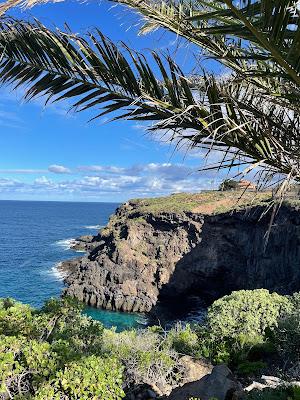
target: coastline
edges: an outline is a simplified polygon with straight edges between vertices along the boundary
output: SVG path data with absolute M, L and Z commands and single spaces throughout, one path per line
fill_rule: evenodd
M 156 315 L 168 304 L 180 309 L 183 298 L 193 297 L 201 299 L 207 304 L 235 290 L 252 289 L 263 287 L 286 295 L 300 289 L 300 272 L 296 269 L 298 253 L 295 246 L 295 252 L 287 257 L 282 241 L 296 240 L 300 218 L 297 208 L 289 205 L 282 206 L 270 235 L 267 254 L 264 248 L 264 238 L 269 226 L 269 215 L 261 216 L 267 204 L 268 196 L 264 192 L 253 205 L 253 194 L 249 194 L 244 201 L 243 206 L 236 209 L 232 205 L 237 197 L 235 193 L 212 192 L 195 195 L 182 194 L 156 199 L 140 199 L 129 201 L 120 206 L 111 217 L 107 225 L 94 236 L 88 235 L 79 238 L 73 248 L 86 252 L 84 256 L 63 262 L 59 268 L 66 274 L 64 294 L 76 297 L 89 306 L 115 311 L 149 313 Z M 184 195 L 185 202 L 178 202 Z M 279 254 L 274 248 L 281 249 Z M 212 213 L 212 207 L 218 211 Z M 288 271 L 292 271 L 292 278 Z

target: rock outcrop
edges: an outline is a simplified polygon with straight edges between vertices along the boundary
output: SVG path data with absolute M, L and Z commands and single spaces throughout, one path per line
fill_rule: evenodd
M 71 249 L 75 250 L 76 251 L 82 251 L 86 252 L 91 251 L 96 247 L 99 245 L 98 241 L 98 236 L 86 235 L 85 235 L 75 239 L 75 243 L 71 245 Z
M 232 400 L 240 397 L 239 394 L 242 393 L 242 386 L 235 378 L 229 369 L 226 365 L 219 365 L 214 367 L 211 373 L 206 375 L 202 378 L 200 380 L 185 384 L 181 387 L 177 388 L 167 397 L 163 398 L 165 400 L 188 400 L 198 398 L 196 399 L 207 400 L 215 399 L 222 400 Z
M 216 215 L 211 215 L 200 201 L 200 207 L 191 202 L 187 206 L 175 211 L 152 207 L 141 207 L 142 202 L 132 201 L 121 206 L 111 218 L 107 226 L 101 230 L 97 236 L 82 239 L 80 246 L 89 252 L 83 257 L 62 263 L 61 268 L 67 273 L 65 294 L 74 296 L 92 306 L 114 310 L 141 312 L 147 312 L 154 308 L 160 299 L 162 303 L 170 301 L 174 304 L 180 303 L 186 294 L 199 296 L 210 301 L 234 290 L 260 288 L 262 287 L 282 293 L 290 293 L 300 289 L 300 214 L 295 207 L 282 206 L 273 224 L 267 245 L 265 237 L 270 223 L 270 214 L 261 218 L 264 207 L 259 205 L 237 211 L 222 210 Z

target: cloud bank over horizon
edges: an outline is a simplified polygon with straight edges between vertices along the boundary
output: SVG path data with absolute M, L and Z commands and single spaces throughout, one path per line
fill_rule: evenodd
M 216 178 L 214 173 L 199 173 L 196 168 L 184 164 L 168 163 L 149 163 L 145 164 L 137 164 L 127 167 L 123 167 L 112 165 L 83 165 L 73 168 L 55 163 L 44 169 L 20 169 L 0 170 L 0 199 L 41 200 L 116 201 L 114 202 L 124 201 L 130 198 L 141 197 L 161 196 L 179 192 L 197 192 L 202 190 L 216 188 L 220 182 L 220 177 Z

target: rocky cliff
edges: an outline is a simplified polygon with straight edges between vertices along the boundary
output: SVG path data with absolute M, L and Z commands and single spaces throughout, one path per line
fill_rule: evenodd
M 142 312 L 148 312 L 156 305 L 158 300 L 179 304 L 186 295 L 196 295 L 210 301 L 231 291 L 246 288 L 266 288 L 284 293 L 289 293 L 300 289 L 300 215 L 295 207 L 285 205 L 281 207 L 273 225 L 266 249 L 265 237 L 270 221 L 270 215 L 261 218 L 268 197 L 263 194 L 253 203 L 253 194 L 245 196 L 239 208 L 235 207 L 237 194 L 210 193 L 201 195 L 175 195 L 168 198 L 139 200 L 131 201 L 121 206 L 111 218 L 107 226 L 101 230 L 97 236 L 82 238 L 77 247 L 83 247 L 89 252 L 83 257 L 63 263 L 61 267 L 67 273 L 65 294 L 74 296 L 92 306 L 115 310 Z

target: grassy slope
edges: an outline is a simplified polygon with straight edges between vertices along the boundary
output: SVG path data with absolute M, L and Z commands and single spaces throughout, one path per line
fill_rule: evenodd
M 136 206 L 140 212 L 150 213 L 171 212 L 178 213 L 186 211 L 191 212 L 195 212 L 203 214 L 216 214 L 230 211 L 235 209 L 239 209 L 257 205 L 266 205 L 271 198 L 271 194 L 268 192 L 259 193 L 238 191 L 230 192 L 209 191 L 207 192 L 199 193 L 195 194 L 185 193 L 174 194 L 170 196 L 164 197 L 140 199 L 131 200 L 130 203 Z

